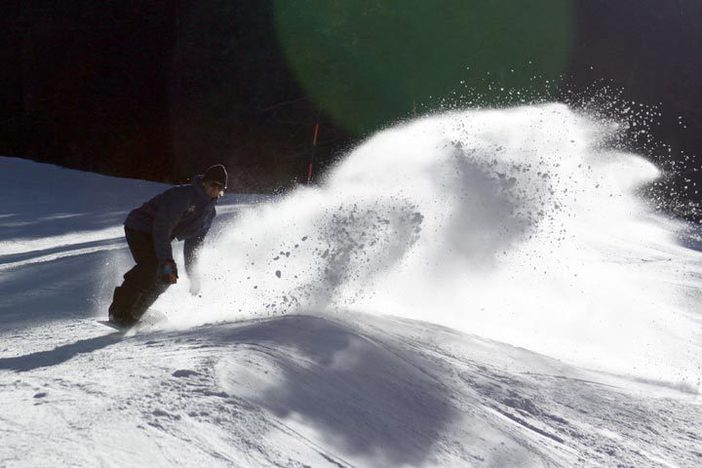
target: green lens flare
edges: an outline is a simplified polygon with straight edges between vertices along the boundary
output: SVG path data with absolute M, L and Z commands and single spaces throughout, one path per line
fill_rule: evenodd
M 465 86 L 482 95 L 485 99 L 497 102 L 501 87 L 523 89 L 533 86 L 534 79 L 557 81 L 567 66 L 572 39 L 573 0 L 444 0 L 436 2 L 424 0 L 383 1 L 365 0 L 334 2 L 323 0 L 275 0 L 276 25 L 281 46 L 294 73 L 308 94 L 324 111 L 349 132 L 360 135 L 379 128 L 411 113 L 414 103 L 428 103 L 438 98 L 446 97 Z M 505 98 L 501 95 L 499 102 L 505 105 Z

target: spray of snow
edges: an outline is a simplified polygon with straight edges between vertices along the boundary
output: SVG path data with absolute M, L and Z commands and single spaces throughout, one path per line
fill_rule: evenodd
M 319 188 L 302 188 L 281 199 L 244 210 L 236 220 L 222 227 L 202 256 L 203 298 L 191 298 L 184 294 L 164 295 L 156 308 L 168 307 L 176 326 L 304 311 L 364 311 L 420 319 L 517 345 L 583 365 L 611 371 L 699 386 L 700 365 L 699 332 L 699 300 L 685 285 L 700 283 L 700 254 L 679 246 L 674 239 L 681 226 L 654 214 L 636 194 L 638 188 L 660 176 L 658 169 L 642 158 L 607 148 L 608 138 L 617 131 L 616 125 L 581 116 L 562 104 L 551 104 L 502 110 L 461 111 L 419 119 L 375 134 L 343 159 Z

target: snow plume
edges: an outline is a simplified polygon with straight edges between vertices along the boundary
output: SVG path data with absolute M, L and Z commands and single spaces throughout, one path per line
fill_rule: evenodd
M 303 311 L 367 311 L 425 320 L 517 345 L 583 365 L 645 377 L 683 383 L 693 388 L 699 385 L 699 293 L 701 256 L 675 243 L 680 226 L 653 213 L 637 195 L 637 189 L 661 175 L 654 166 L 638 156 L 607 148 L 607 143 L 618 125 L 581 116 L 563 105 L 551 104 L 502 110 L 464 111 L 427 117 L 382 131 L 365 141 L 338 164 L 319 188 L 302 188 L 281 199 L 245 210 L 234 222 L 224 226 L 202 255 L 203 300 L 171 296 L 176 323 L 188 324 Z

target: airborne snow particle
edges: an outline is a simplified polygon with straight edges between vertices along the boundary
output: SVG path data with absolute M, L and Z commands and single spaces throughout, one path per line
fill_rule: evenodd
M 275 273 L 275 275 L 279 278 L 281 278 L 281 271 L 279 270 L 278 269 Z

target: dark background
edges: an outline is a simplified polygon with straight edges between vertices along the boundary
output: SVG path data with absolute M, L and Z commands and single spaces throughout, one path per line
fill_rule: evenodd
M 621 93 L 619 98 L 655 107 L 662 114 L 651 127 L 652 140 L 630 139 L 628 144 L 663 166 L 670 174 L 657 193 L 666 195 L 665 207 L 694 220 L 702 181 L 698 154 L 702 154 L 702 3 L 697 0 L 629 0 L 449 1 L 439 4 L 414 0 L 401 3 L 369 0 L 333 5 L 318 0 L 245 2 L 213 0 L 85 1 L 5 0 L 0 7 L 0 154 L 18 156 L 101 173 L 177 183 L 215 162 L 225 161 L 230 170 L 234 191 L 268 192 L 306 180 L 309 161 L 313 158 L 315 178 L 332 159 L 373 131 L 400 119 L 450 106 L 457 90 L 467 87 L 482 95 L 483 104 L 511 104 L 521 101 L 492 94 L 486 83 L 505 84 L 517 90 L 533 86 L 535 77 L 558 85 L 522 94 L 536 100 L 580 98 L 602 85 Z M 315 124 L 319 124 L 319 145 L 312 147 Z

